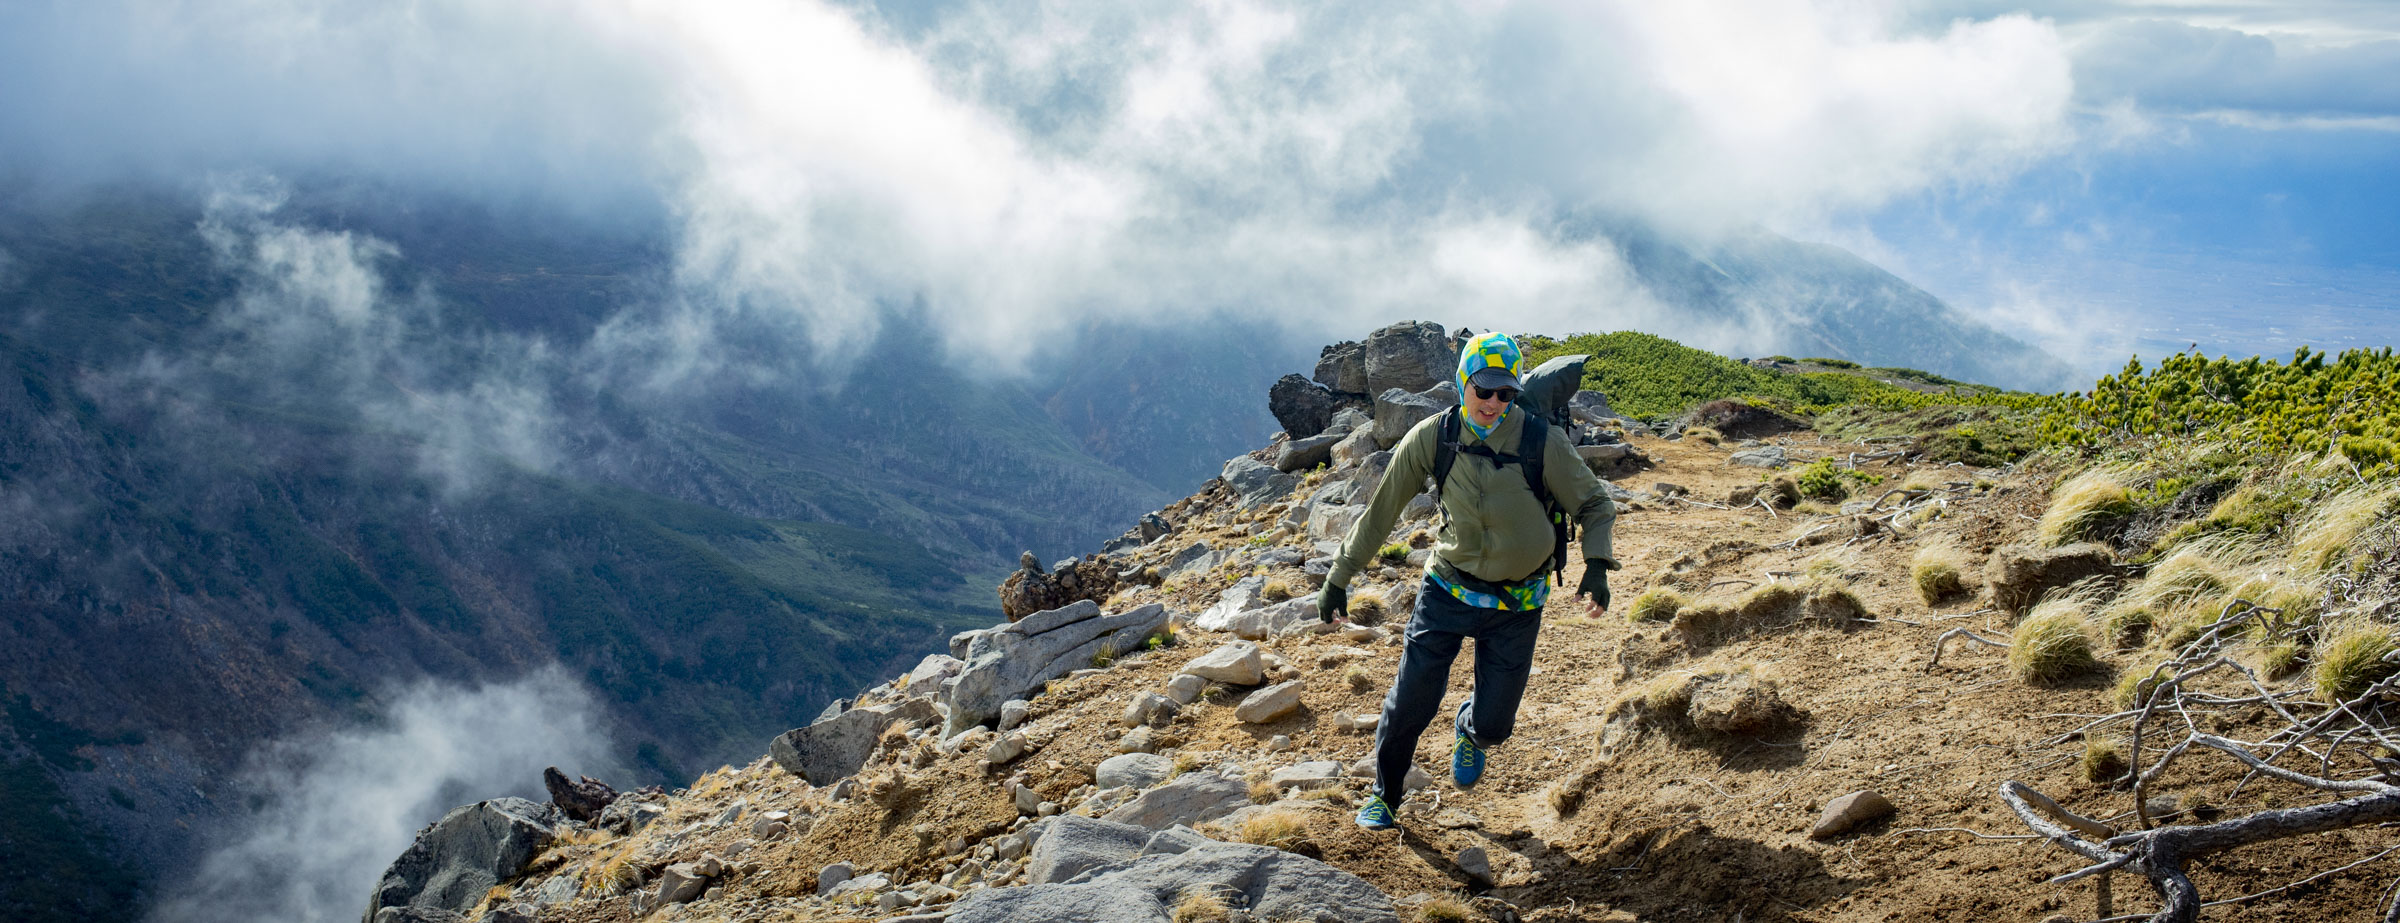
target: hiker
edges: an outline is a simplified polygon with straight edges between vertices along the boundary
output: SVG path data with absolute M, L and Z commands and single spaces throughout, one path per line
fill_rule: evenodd
M 1376 775 L 1371 799 L 1357 812 L 1357 824 L 1372 829 L 1393 828 L 1416 746 L 1440 707 L 1451 667 L 1464 639 L 1476 639 L 1474 688 L 1455 714 L 1451 772 L 1459 789 L 1470 788 L 1482 777 L 1487 751 L 1510 737 L 1529 672 L 1551 577 L 1563 569 L 1569 524 L 1581 524 L 1586 571 L 1574 593 L 1586 598 L 1586 615 L 1597 619 L 1608 607 L 1607 571 L 1618 566 L 1611 549 L 1615 509 L 1599 480 L 1580 459 L 1570 440 L 1537 414 L 1513 404 L 1520 390 L 1521 353 L 1512 337 L 1494 332 L 1477 335 L 1464 344 L 1455 377 L 1462 403 L 1413 427 L 1396 445 L 1393 459 L 1365 514 L 1351 527 L 1318 598 L 1318 614 L 1327 623 L 1347 617 L 1347 587 L 1362 565 L 1378 554 L 1403 507 L 1433 479 L 1441 524 L 1407 628 L 1398 676 L 1385 699 L 1374 743 Z M 1539 454 L 1518 454 L 1538 440 Z M 1548 504 L 1533 486 L 1536 471 Z

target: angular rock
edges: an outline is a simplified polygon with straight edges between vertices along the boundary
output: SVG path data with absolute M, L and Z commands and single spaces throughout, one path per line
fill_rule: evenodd
M 1364 515 L 1369 507 L 1363 505 L 1323 505 L 1312 509 L 1307 526 L 1306 538 L 1312 541 L 1330 539 L 1339 540 L 1346 536 L 1353 524 Z
M 1337 786 L 1342 783 L 1345 768 L 1338 761 L 1325 760 L 1305 762 L 1273 771 L 1268 780 L 1280 789 L 1293 789 L 1312 790 Z
M 1262 640 L 1303 628 L 1321 624 L 1315 611 L 1317 594 L 1312 594 L 1272 605 L 1248 610 L 1237 615 L 1227 623 L 1226 630 L 1240 638 L 1253 641 Z
M 1180 550 L 1156 566 L 1162 580 L 1194 572 L 1203 572 L 1213 567 L 1220 558 L 1205 541 L 1196 541 Z
M 1264 846 L 1173 839 L 1160 843 L 1161 850 L 1124 862 L 1094 867 L 1069 883 L 1030 883 L 1024 887 L 982 889 L 969 894 L 953 905 L 949 923 L 1007 923 L 1011 921 L 1042 920 L 1165 923 L 1184 895 L 1197 890 L 1218 895 L 1230 906 L 1245 908 L 1252 919 L 1360 923 L 1398 923 L 1399 917 L 1390 899 L 1364 880 L 1316 860 Z
M 1173 772 L 1173 762 L 1168 757 L 1143 753 L 1129 753 L 1115 756 L 1103 761 L 1095 770 L 1094 784 L 1101 789 L 1117 788 L 1146 789 L 1165 781 Z
M 1145 791 L 1133 800 L 1108 813 L 1104 819 L 1112 822 L 1130 824 L 1150 830 L 1160 830 L 1176 824 L 1195 825 L 1220 817 L 1250 803 L 1247 786 L 1239 781 L 1227 779 L 1210 772 L 1189 772 Z
M 1896 813 L 1896 807 L 1882 795 L 1872 790 L 1862 790 L 1838 797 L 1827 803 L 1809 832 L 1810 838 L 1822 840 L 1837 836 Z
M 951 735 L 994 718 L 1005 701 L 1024 698 L 1042 683 L 1091 665 L 1095 655 L 1104 651 L 1122 653 L 1141 649 L 1148 637 L 1166 627 L 1170 615 L 1162 605 L 1154 603 L 1115 616 L 1097 615 L 1098 606 L 1091 606 L 1091 615 L 1070 619 L 1041 612 L 1006 626 L 975 632 L 963 644 L 953 639 L 954 652 L 964 649 L 967 666 L 944 686 L 942 698 L 949 711 L 944 733 Z
M 1782 468 L 1789 463 L 1788 453 L 1780 446 L 1770 445 L 1736 452 L 1729 456 L 1728 464 L 1768 469 Z
M 1259 690 L 1246 697 L 1235 709 L 1235 716 L 1244 722 L 1258 724 L 1272 722 L 1290 714 L 1301 706 L 1302 685 L 1300 681 L 1294 680 L 1276 684 Z
M 1225 464 L 1220 476 L 1238 497 L 1237 508 L 1245 510 L 1282 499 L 1300 485 L 1300 477 L 1280 471 L 1247 455 L 1238 455 Z
M 788 812 L 779 810 L 768 810 L 760 813 L 752 819 L 751 829 L 754 836 L 762 840 L 774 839 L 777 834 L 771 834 L 770 829 L 778 825 L 788 825 L 791 816 Z
M 824 896 L 836 888 L 850 881 L 854 874 L 854 867 L 848 861 L 838 861 L 824 867 L 818 874 L 816 892 L 820 896 Z
M 1455 385 L 1446 381 L 1422 392 L 1412 392 L 1397 388 L 1378 392 L 1375 402 L 1375 420 L 1373 431 L 1379 448 L 1390 449 L 1413 427 L 1423 420 L 1436 415 L 1457 404 Z
M 544 782 L 553 802 L 570 818 L 580 822 L 590 822 L 602 814 L 617 798 L 617 792 L 611 787 L 589 776 L 582 776 L 579 781 L 570 781 L 562 771 L 553 766 L 544 770 Z
M 1570 414 L 1577 421 L 1595 425 L 1601 424 L 1615 417 L 1606 396 L 1596 391 L 1582 390 L 1575 393 L 1569 401 Z
M 882 734 L 895 723 L 924 724 L 935 720 L 937 713 L 929 699 L 912 698 L 885 705 L 852 709 L 838 715 L 779 735 L 770 742 L 769 754 L 778 765 L 814 785 L 826 785 L 857 772 L 874 749 Z
M 1455 856 L 1455 865 L 1471 879 L 1486 886 L 1494 884 L 1493 871 L 1488 854 L 1484 847 L 1478 845 L 1466 847 Z
M 592 824 L 597 827 L 613 832 L 620 836 L 629 836 L 639 831 L 666 813 L 665 807 L 622 794 L 610 804 Z
M 1365 340 L 1363 364 L 1366 376 L 1366 393 L 1379 394 L 1389 389 L 1417 392 L 1450 380 L 1455 373 L 1458 357 L 1442 327 L 1431 322 L 1412 321 L 1393 324 L 1372 332 Z
M 1625 443 L 1609 443 L 1593 445 L 1580 445 L 1576 447 L 1577 454 L 1591 465 L 1605 465 L 1631 456 L 1634 452 L 1632 447 Z
M 1322 432 L 1316 435 L 1287 442 L 1278 453 L 1275 465 L 1277 470 L 1288 473 L 1302 473 L 1331 462 L 1333 447 L 1350 434 L 1343 432 Z
M 1265 662 L 1262 648 L 1254 642 L 1240 641 L 1223 645 L 1186 663 L 1180 672 L 1200 677 L 1205 680 L 1240 686 L 1256 685 L 1263 681 L 1265 674 Z
M 1271 386 L 1268 400 L 1270 412 L 1290 437 L 1296 441 L 1319 435 L 1329 425 L 1337 403 L 1337 398 L 1332 391 L 1297 374 L 1287 374 Z
M 1172 720 L 1179 710 L 1179 706 L 1166 696 L 1149 692 L 1136 693 L 1121 716 L 1121 723 L 1128 728 L 1146 724 L 1156 727 L 1163 727 Z
M 1037 790 L 1021 784 L 1012 785 L 1012 801 L 1021 815 L 1032 815 L 1038 813 L 1042 800 Z
M 1118 572 L 1109 560 L 1090 554 L 1080 561 L 1072 559 L 1060 562 L 1048 573 L 1042 571 L 1037 560 L 1028 552 L 1021 557 L 1020 568 L 1000 584 L 999 593 L 1003 614 L 1013 621 L 1034 613 L 1058 609 L 1080 600 L 1101 601 L 1114 594 L 1119 582 Z
M 1022 733 L 1013 731 L 1006 734 L 999 735 L 987 749 L 984 759 L 996 766 L 1012 761 L 1022 755 L 1027 750 L 1027 741 Z
M 997 727 L 999 731 L 1005 732 L 1022 724 L 1030 710 L 1030 702 L 1021 698 L 1007 700 L 1000 708 Z
M 456 808 L 422 832 L 389 867 L 371 893 L 366 918 L 373 919 L 385 908 L 411 907 L 444 910 L 457 915 L 473 909 L 493 886 L 520 873 L 567 819 L 555 805 L 539 804 L 520 798 L 498 798 Z
M 1037 823 L 1032 830 L 1039 830 L 1025 867 L 1027 885 L 1062 883 L 1092 869 L 1126 862 L 1136 858 L 1153 832 L 1138 826 L 1069 815 L 1062 815 Z
M 1132 729 L 1117 741 L 1116 749 L 1121 753 L 1131 754 L 1136 753 L 1148 754 L 1156 751 L 1158 747 L 1155 733 L 1151 727 L 1143 726 Z
M 1180 673 L 1168 681 L 1166 695 L 1179 705 L 1187 705 L 1196 700 L 1205 689 L 1207 682 L 1204 678 L 1188 673 Z
M 2046 548 L 2030 545 L 2010 545 L 1995 549 L 1987 562 L 1985 578 L 1995 604 L 2013 616 L 2022 616 L 2051 591 L 2063 589 L 2085 579 L 2116 576 L 2118 572 L 2111 552 L 2103 545 L 2080 543 L 2057 548 Z
M 1355 467 L 1368 457 L 1382 450 L 1378 441 L 1373 421 L 1370 417 L 1365 424 L 1351 431 L 1333 444 L 1328 454 L 1328 463 L 1336 470 L 1347 470 Z
M 660 874 L 656 900 L 658 904 L 685 903 L 700 897 L 716 873 L 711 871 L 701 862 L 686 862 L 668 865 Z
M 956 674 L 965 665 L 956 658 L 943 653 L 928 654 L 906 677 L 905 689 L 910 694 L 921 694 L 927 690 L 937 689 L 940 682 Z
M 1363 395 L 1368 394 L 1364 345 L 1356 341 L 1343 341 L 1322 348 L 1319 360 L 1313 372 L 1313 380 L 1338 394 Z
M 1239 580 L 1221 592 L 1216 603 L 1192 619 L 1191 626 L 1204 631 L 1225 631 L 1233 617 L 1259 604 L 1259 595 L 1268 580 L 1265 576 L 1253 575 Z
M 1405 792 L 1415 792 L 1433 784 L 1433 778 L 1421 768 L 1412 763 L 1404 781 Z M 1373 779 L 1377 770 L 1372 755 L 1350 764 L 1347 771 L 1352 778 Z

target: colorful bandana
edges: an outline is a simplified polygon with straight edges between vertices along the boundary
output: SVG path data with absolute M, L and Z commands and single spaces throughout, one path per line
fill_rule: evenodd
M 1471 392 L 1470 375 L 1487 367 L 1499 367 L 1521 380 L 1520 372 L 1523 361 L 1519 347 L 1509 335 L 1497 332 L 1489 332 L 1473 337 L 1463 344 L 1456 375 L 1456 384 L 1461 408 L 1465 406 Z M 1465 425 L 1481 439 L 1487 439 L 1513 409 L 1512 404 L 1490 427 L 1478 426 L 1469 414 L 1462 412 L 1460 416 Z
M 1551 588 L 1546 573 L 1525 584 L 1501 585 L 1507 591 L 1508 599 L 1464 587 L 1445 579 L 1429 567 L 1424 573 L 1438 586 L 1463 603 L 1480 608 L 1520 611 L 1540 610 L 1545 604 Z

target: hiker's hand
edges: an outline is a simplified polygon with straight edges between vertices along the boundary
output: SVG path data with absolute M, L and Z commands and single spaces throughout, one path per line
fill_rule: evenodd
M 1586 617 L 1597 618 L 1606 613 L 1611 598 L 1607 584 L 1607 566 L 1604 561 L 1586 560 L 1587 568 L 1575 594 L 1589 598 Z
M 1330 623 L 1347 617 L 1347 593 L 1344 588 L 1329 582 L 1323 588 L 1318 597 L 1317 609 L 1321 622 Z

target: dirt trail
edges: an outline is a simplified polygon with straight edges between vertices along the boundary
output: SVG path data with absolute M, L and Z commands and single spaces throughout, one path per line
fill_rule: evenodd
M 1684 487 L 1692 501 L 1638 501 L 1620 511 L 1615 544 L 1625 569 L 1612 580 L 1617 610 L 1595 621 L 1564 591 L 1552 599 L 1515 740 L 1494 751 L 1483 784 L 1461 793 L 1448 782 L 1448 734 L 1425 736 L 1417 761 L 1440 781 L 1405 804 L 1398 831 L 1362 831 L 1350 819 L 1365 783 L 1276 803 L 1301 820 L 1302 833 L 1280 845 L 1357 873 L 1410 907 L 1432 894 L 1471 900 L 1480 912 L 1539 921 L 2034 921 L 2097 918 L 2095 883 L 2044 884 L 2081 862 L 2034 839 L 1994 795 L 2003 780 L 2024 780 L 2085 815 L 2132 827 L 2130 795 L 2083 779 L 2076 728 L 2105 712 L 2116 669 L 2146 668 L 2129 654 L 2103 653 L 2104 668 L 2060 687 L 2032 687 L 2009 676 L 2001 650 L 1955 645 L 1929 670 L 1937 636 L 1960 626 L 2005 639 L 2010 623 L 1973 591 L 1927 606 L 1908 580 L 1911 556 L 1931 542 L 1955 544 L 1977 568 L 1995 545 L 2020 540 L 2042 508 L 2041 483 L 1988 471 L 1866 467 L 1888 480 L 1866 496 L 1908 480 L 1967 483 L 1940 517 L 1910 531 L 1859 537 L 1855 521 L 1828 509 L 1719 508 L 1734 488 L 1759 484 L 1760 470 L 1728 464 L 1729 446 L 1637 438 L 1656 466 L 1616 481 L 1649 496 L 1660 481 Z M 941 875 L 945 841 L 986 842 L 1018 821 L 1003 787 L 1013 777 L 1067 804 L 1114 749 L 1120 714 L 1135 693 L 1162 688 L 1185 662 L 1230 638 L 1187 631 L 1183 643 L 1053 682 L 1031 705 L 1028 754 L 988 774 L 970 752 L 939 756 L 928 744 L 890 740 L 886 765 L 861 772 L 862 796 L 837 804 L 766 762 L 702 780 L 658 830 L 709 816 L 737 795 L 760 807 L 808 802 L 822 808 L 809 835 L 762 844 L 744 859 L 757 868 L 725 885 L 729 906 L 811 893 L 816 870 L 840 858 L 904 883 Z M 1306 677 L 1303 709 L 1270 725 L 1241 724 L 1229 699 L 1196 701 L 1159 733 L 1180 766 L 1235 769 L 1253 776 L 1309 759 L 1361 760 L 1371 737 L 1336 730 L 1336 714 L 1374 715 L 1398 660 L 1399 647 L 1302 633 L 1263 642 Z M 1647 585 L 1672 577 L 1701 601 L 1732 598 L 1773 581 L 1845 585 L 1867 616 L 1843 625 L 1780 617 L 1711 644 L 1694 644 L 1664 622 L 1629 623 L 1620 614 Z M 2204 896 L 2217 900 L 2278 888 L 2400 843 L 2392 830 L 2365 829 L 2231 851 L 2192 868 Z M 1793 706 L 1797 719 L 1755 734 L 1712 734 L 1672 721 L 1635 721 L 1646 710 L 1611 706 L 1696 675 L 1745 672 Z M 2373 862 L 2259 899 L 2205 912 L 2208 920 L 2377 920 L 2392 864 Z M 2323 800 L 2280 783 L 2253 782 L 2238 792 L 2226 759 L 2179 762 L 2152 793 L 2202 798 L 2233 814 Z M 1896 804 L 1894 817 L 1822 842 L 1807 833 L 1826 801 L 1865 788 Z M 2157 905 L 2142 880 L 2115 875 L 2115 913 L 2147 913 Z M 1799 459 L 1864 451 L 1803 433 L 1778 439 Z M 1497 883 L 1473 883 L 1454 861 L 1470 845 L 1489 851 Z M 1382 568 L 1362 577 L 1353 598 L 1417 576 L 1413 569 Z M 562 916 L 576 921 L 628 920 L 622 897 Z M 670 850 L 686 860 L 740 835 L 724 831 Z M 1214 587 L 1182 587 L 1178 611 L 1196 611 Z M 1460 663 L 1447 705 L 1465 696 L 1472 669 Z M 1221 538 L 1236 540 L 1251 526 L 1226 523 Z M 754 911 L 734 919 L 802 919 Z M 1273 575 L 1301 585 L 1297 569 Z

